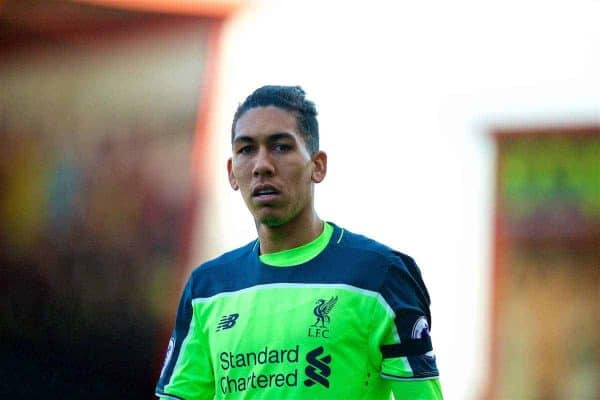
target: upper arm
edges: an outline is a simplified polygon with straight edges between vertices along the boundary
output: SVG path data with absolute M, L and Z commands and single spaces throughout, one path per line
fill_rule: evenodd
M 392 391 L 396 400 L 443 400 L 443 396 L 439 379 L 430 379 L 418 381 L 394 381 L 392 384 Z
M 214 395 L 214 381 L 207 336 L 202 322 L 197 315 L 197 310 L 192 303 L 191 286 L 191 278 L 182 295 L 177 313 L 176 321 L 159 380 L 156 386 L 156 395 L 162 398 L 175 399 L 181 398 L 190 399 L 212 399 Z
M 429 307 L 429 296 L 417 266 L 409 256 L 395 258 L 395 264 L 390 267 L 380 292 L 389 308 L 390 320 L 379 321 L 380 327 L 374 332 L 379 332 L 378 344 L 382 359 L 380 369 L 382 377 L 387 379 L 407 381 L 431 381 L 439 375 L 430 334 L 431 317 Z M 418 387 L 427 385 L 414 384 Z

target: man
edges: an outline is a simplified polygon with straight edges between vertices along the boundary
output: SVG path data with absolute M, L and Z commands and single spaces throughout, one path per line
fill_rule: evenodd
M 172 337 L 157 388 L 157 397 L 176 399 L 390 399 L 392 390 L 396 399 L 442 399 L 429 332 L 430 320 L 429 297 L 418 268 L 411 258 L 374 241 L 319 218 L 314 207 L 314 185 L 326 178 L 327 156 L 319 147 L 317 111 L 300 87 L 266 86 L 256 90 L 237 108 L 232 125 L 232 156 L 227 163 L 230 185 L 235 190 L 239 190 L 255 222 L 258 234 L 257 240 L 205 263 L 193 272 L 183 292 Z

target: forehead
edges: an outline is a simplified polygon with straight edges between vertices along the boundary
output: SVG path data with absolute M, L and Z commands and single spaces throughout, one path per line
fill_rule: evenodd
M 275 106 L 268 106 L 266 107 L 258 107 L 250 109 L 243 114 L 236 122 L 233 139 L 242 136 L 252 138 L 258 140 L 280 133 L 286 133 L 290 134 L 298 139 L 302 139 L 297 128 L 297 119 L 295 113 L 286 110 Z

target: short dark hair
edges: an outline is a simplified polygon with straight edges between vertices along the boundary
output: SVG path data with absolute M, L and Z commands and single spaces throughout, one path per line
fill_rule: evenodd
M 304 90 L 299 86 L 289 86 L 267 85 L 257 89 L 244 100 L 238 107 L 234 116 L 231 131 L 231 141 L 235 135 L 235 127 L 238 120 L 251 108 L 273 106 L 292 112 L 296 115 L 297 126 L 311 155 L 319 150 L 319 133 L 317 117 L 317 111 L 314 102 L 306 99 Z

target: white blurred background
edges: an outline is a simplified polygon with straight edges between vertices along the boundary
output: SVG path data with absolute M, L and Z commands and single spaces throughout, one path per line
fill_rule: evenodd
M 476 399 L 483 395 L 487 383 L 490 348 L 491 279 L 493 232 L 495 154 L 491 134 L 495 129 L 560 124 L 600 124 L 600 25 L 600 3 L 593 1 L 412 2 L 260 1 L 233 17 L 225 30 L 216 112 L 211 129 L 214 152 L 209 163 L 216 167 L 205 180 L 215 197 L 204 212 L 216 219 L 202 218 L 210 227 L 194 248 L 213 255 L 255 238 L 254 226 L 238 194 L 229 188 L 225 174 L 232 110 L 255 88 L 264 84 L 301 84 L 318 106 L 322 147 L 329 155 L 328 178 L 317 187 L 317 208 L 321 217 L 372 237 L 413 256 L 420 266 L 432 297 L 433 335 L 445 396 L 449 399 Z

